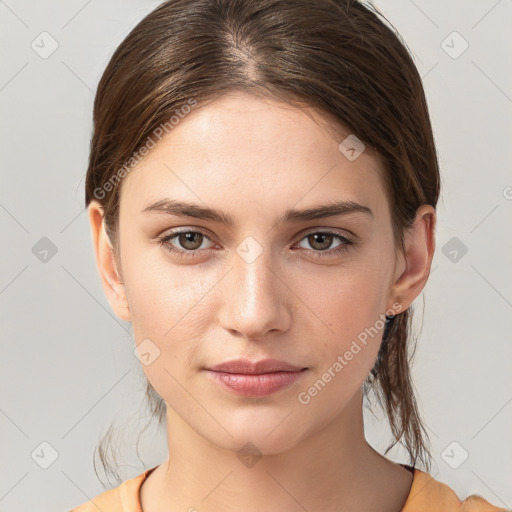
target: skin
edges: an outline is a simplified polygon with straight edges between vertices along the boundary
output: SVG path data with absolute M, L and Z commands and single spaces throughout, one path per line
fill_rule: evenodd
M 124 178 L 121 193 L 117 258 L 103 227 L 101 206 L 94 200 L 88 210 L 97 262 L 104 290 L 113 310 L 122 319 L 132 322 L 136 345 L 148 338 L 161 352 L 151 364 L 141 366 L 150 382 L 167 404 L 167 435 L 170 456 L 147 479 L 140 490 L 143 511 L 195 509 L 207 512 L 377 510 L 400 511 L 412 485 L 411 473 L 376 452 L 366 441 L 363 430 L 362 385 L 375 362 L 382 337 L 381 329 L 308 404 L 299 403 L 298 394 L 309 389 L 365 329 L 379 324 L 378 319 L 395 305 L 397 313 L 406 309 L 426 285 L 435 247 L 435 210 L 427 204 L 419 207 L 412 229 L 405 234 L 406 253 L 395 251 L 389 203 L 383 187 L 381 162 L 367 151 L 351 162 L 337 147 L 347 134 L 335 136 L 325 116 L 280 102 L 236 92 L 194 109 Z M 204 367 L 240 357 L 257 360 L 271 356 L 308 369 L 294 385 L 264 398 L 249 398 L 236 395 L 208 379 Z M 303 209 L 343 198 L 370 207 L 374 214 L 355 213 L 273 226 L 280 215 L 289 208 Z M 191 202 L 230 214 L 236 220 L 233 228 L 208 220 L 157 213 L 141 213 L 150 203 L 166 198 Z M 177 237 L 168 243 L 179 249 L 200 252 L 196 259 L 173 255 L 158 243 L 158 237 L 182 228 L 204 233 L 188 243 Z M 328 229 L 359 242 L 337 255 L 331 252 L 343 242 L 336 238 L 316 242 L 307 236 Z M 250 264 L 236 250 L 251 235 L 263 252 Z M 263 455 L 251 468 L 241 462 L 237 452 L 250 441 Z

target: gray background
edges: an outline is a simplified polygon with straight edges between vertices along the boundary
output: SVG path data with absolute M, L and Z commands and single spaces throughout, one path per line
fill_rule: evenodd
M 160 2 L 152 0 L 73 0 L 63 1 L 0 0 L 1 67 L 0 71 L 1 139 L 2 143 L 0 205 L 1 240 L 0 299 L 2 354 L 0 361 L 1 394 L 0 409 L 1 447 L 0 511 L 31 511 L 67 510 L 104 491 L 92 467 L 92 454 L 98 438 L 114 418 L 118 426 L 125 423 L 134 440 L 139 427 L 137 412 L 148 418 L 142 404 L 144 377 L 133 351 L 130 325 L 117 319 L 110 310 L 97 275 L 83 197 L 94 91 L 109 57 L 130 29 Z M 375 3 L 402 34 L 423 77 L 440 157 L 443 189 L 438 208 L 437 248 L 430 280 L 415 304 L 419 340 L 413 370 L 420 408 L 427 423 L 435 459 L 432 475 L 452 487 L 461 498 L 477 492 L 493 503 L 512 509 L 512 278 L 512 168 L 512 78 L 510 69 L 512 6 L 511 0 L 454 1 L 380 0 Z M 142 462 L 129 454 L 122 460 L 124 480 L 160 463 L 167 455 L 164 433 L 152 429 L 141 446 Z M 390 438 L 381 421 L 365 412 L 368 441 L 382 452 Z M 388 457 L 405 462 L 403 450 L 393 450 Z M 59 46 L 51 55 L 40 55 L 54 44 Z

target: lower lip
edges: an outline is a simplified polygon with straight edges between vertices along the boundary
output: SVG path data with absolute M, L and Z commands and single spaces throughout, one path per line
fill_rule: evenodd
M 235 394 L 248 397 L 264 397 L 288 387 L 301 378 L 301 377 L 307 369 L 294 372 L 286 371 L 252 375 L 246 374 L 234 374 L 208 370 L 207 372 L 214 381 Z

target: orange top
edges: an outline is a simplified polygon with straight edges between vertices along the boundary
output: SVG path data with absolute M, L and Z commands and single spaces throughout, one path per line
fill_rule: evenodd
M 507 509 L 496 507 L 478 495 L 472 495 L 461 501 L 452 489 L 445 484 L 436 480 L 426 473 L 416 468 L 409 468 L 413 471 L 413 480 L 409 495 L 401 512 L 507 512 Z M 147 477 L 158 465 L 131 479 L 122 482 L 118 487 L 105 491 L 92 500 L 72 509 L 68 512 L 110 512 L 143 512 L 141 507 L 139 494 L 142 484 Z

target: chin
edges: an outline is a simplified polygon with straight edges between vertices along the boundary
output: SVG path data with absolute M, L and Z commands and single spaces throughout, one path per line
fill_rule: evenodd
M 240 434 L 228 439 L 224 438 L 219 440 L 210 440 L 221 448 L 231 452 L 235 452 L 239 457 L 250 456 L 257 458 L 263 456 L 278 455 L 288 451 L 296 446 L 301 441 L 297 438 L 290 438 L 290 431 L 282 432 L 285 434 L 280 436 L 271 434 L 270 437 L 268 434 L 271 430 L 263 432 L 256 431 L 253 429 L 245 434 Z
M 214 430 L 210 429 L 202 433 L 204 429 L 204 423 L 197 431 L 201 435 L 220 448 L 233 452 L 247 451 L 262 455 L 276 455 L 287 451 L 299 444 L 308 434 L 299 429 L 296 421 L 283 420 L 289 413 L 289 408 L 277 415 L 273 414 L 267 417 L 260 412 L 253 416 L 249 415 L 243 420 L 233 421 L 233 417 L 222 423 L 223 427 L 215 428 L 215 432 L 221 434 L 212 436 Z

